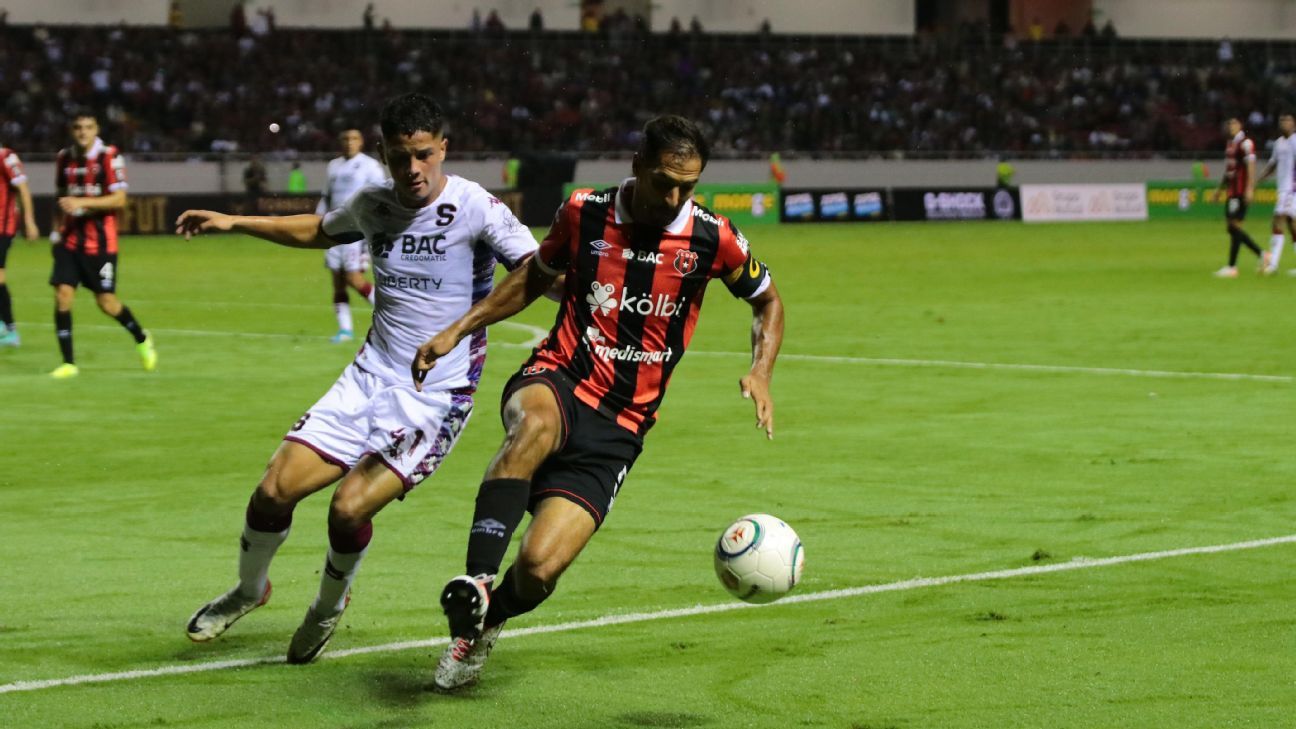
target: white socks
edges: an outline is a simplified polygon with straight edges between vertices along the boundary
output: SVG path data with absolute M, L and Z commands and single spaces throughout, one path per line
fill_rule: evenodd
M 353 322 L 349 303 L 341 302 L 336 302 L 334 305 L 339 330 L 349 332 L 353 331 Z
M 244 597 L 260 599 L 265 592 L 270 564 L 278 548 L 286 539 L 290 530 L 286 529 L 281 532 L 264 532 L 255 530 L 245 524 L 241 540 L 241 550 L 239 560 L 239 584 L 237 589 Z
M 1283 249 L 1284 239 L 1284 235 L 1280 233 L 1271 236 L 1271 260 L 1269 264 L 1270 267 L 1276 269 L 1278 266 Z
M 330 546 L 322 573 L 319 593 L 312 607 L 317 614 L 328 615 L 336 615 L 344 609 L 348 592 L 367 549 L 354 553 L 337 553 Z

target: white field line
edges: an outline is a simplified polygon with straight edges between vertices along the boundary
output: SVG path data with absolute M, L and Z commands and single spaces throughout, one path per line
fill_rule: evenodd
M 664 610 L 606 616 L 594 619 L 504 631 L 502 637 L 511 638 L 725 612 L 744 609 L 766 608 L 970 582 L 986 581 L 1070 571 L 1195 555 L 1222 553 L 1296 543 L 1296 534 L 1284 536 L 1224 544 L 1141 553 L 1102 558 L 1079 557 L 1067 562 L 976 573 L 927 578 L 921 577 L 889 583 L 826 591 L 791 595 L 772 605 L 759 606 L 737 601 Z M 24 692 L 75 685 L 105 683 L 285 663 L 283 656 L 269 657 L 166 666 L 113 673 L 89 674 L 56 679 L 21 681 L 0 685 L 0 694 Z M 360 655 L 436 647 L 448 643 L 448 637 L 406 641 L 332 651 L 322 655 L 320 660 L 331 660 Z
M 884 366 L 991 370 L 1019 371 L 1066 374 L 1080 374 L 1175 379 L 1196 379 L 1284 383 L 1292 383 L 1293 376 L 1241 373 L 1152 370 L 1124 368 L 1095 367 L 1015 363 L 976 362 L 945 360 L 856 357 L 781 353 L 780 360 Z M 190 336 L 220 336 L 272 339 L 302 339 L 308 335 L 279 333 L 234 332 L 222 330 L 152 329 L 159 334 Z M 512 321 L 504 321 L 495 325 L 512 327 L 532 335 L 526 342 L 493 342 L 497 346 L 511 348 L 532 349 L 544 339 L 549 332 L 543 328 Z M 690 351 L 695 356 L 730 357 L 750 357 L 750 352 Z M 78 325 L 81 329 L 116 330 L 120 327 L 111 325 Z M 19 322 L 25 326 L 40 326 L 34 323 Z

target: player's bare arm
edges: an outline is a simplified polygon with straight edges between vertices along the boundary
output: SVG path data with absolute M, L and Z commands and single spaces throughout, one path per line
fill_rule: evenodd
M 417 390 L 421 391 L 422 382 L 437 360 L 452 351 L 464 337 L 477 330 L 506 319 L 523 310 L 531 303 L 552 288 L 558 277 L 542 270 L 533 256 L 504 278 L 491 294 L 473 306 L 453 324 L 424 343 L 418 350 L 412 363 L 412 376 Z
M 748 373 L 739 382 L 743 398 L 752 399 L 756 410 L 756 427 L 765 430 L 768 439 L 772 439 L 774 428 L 774 408 L 770 387 L 775 362 L 783 339 L 784 315 L 782 301 L 772 280 L 768 287 L 761 293 L 749 300 L 753 311 L 751 336 L 752 344 L 752 364 Z
M 1249 204 L 1253 201 L 1255 184 L 1256 184 L 1255 168 L 1256 164 L 1254 158 L 1247 161 L 1248 177 L 1248 182 L 1245 194 L 1245 201 Z
M 19 194 L 19 198 L 23 213 L 24 223 L 24 237 L 28 240 L 33 240 L 39 237 L 40 233 L 35 218 L 33 203 L 29 185 L 25 182 L 16 186 Z
M 92 197 L 67 196 L 58 198 L 58 207 L 63 213 L 76 215 L 79 209 L 83 213 L 89 211 L 110 211 L 124 208 L 127 200 L 127 193 L 123 188 L 105 195 Z
M 197 234 L 212 232 L 232 232 L 243 233 L 285 246 L 297 248 L 326 249 L 338 244 L 322 231 L 322 216 L 310 214 L 286 216 L 238 216 L 205 210 L 185 210 L 177 220 L 176 234 L 183 235 L 187 241 Z

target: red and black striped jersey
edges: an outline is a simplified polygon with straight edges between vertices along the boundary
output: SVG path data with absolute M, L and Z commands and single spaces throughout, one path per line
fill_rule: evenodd
M 523 368 L 559 369 L 575 383 L 575 397 L 641 436 L 653 424 L 672 372 L 681 359 L 693 334 L 708 281 L 722 277 L 736 297 L 755 298 L 770 284 L 769 270 L 749 254 L 747 241 L 730 221 L 689 200 L 667 228 L 635 224 L 631 219 L 632 178 L 615 187 L 599 191 L 577 189 L 561 207 L 536 256 L 537 266 L 551 274 L 566 273 L 565 292 L 552 330 Z
M 11 237 L 16 234 L 19 216 L 17 206 L 17 187 L 28 181 L 19 157 L 10 149 L 0 145 L 0 236 Z
M 56 162 L 56 187 L 58 196 L 89 197 L 105 196 L 127 187 L 125 164 L 116 147 L 105 144 L 97 137 L 91 148 L 83 155 L 80 149 L 74 146 L 60 151 Z M 117 254 L 117 210 L 89 211 L 81 215 L 65 214 L 61 232 L 64 247 L 73 251 L 80 251 L 89 255 Z
M 1226 147 L 1226 165 L 1224 176 L 1229 196 L 1234 197 L 1241 197 L 1245 196 L 1249 181 L 1248 162 L 1255 161 L 1255 143 L 1241 130 L 1236 136 L 1229 141 Z

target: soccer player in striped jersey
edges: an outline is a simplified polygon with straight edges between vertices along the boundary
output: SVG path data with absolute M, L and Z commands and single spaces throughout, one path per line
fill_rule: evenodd
M 338 139 L 342 154 L 328 163 L 326 184 L 315 214 L 322 217 L 332 210 L 342 207 L 349 199 L 366 186 L 382 184 L 386 178 L 382 165 L 376 160 L 363 152 L 364 137 L 357 127 L 348 127 L 340 132 Z M 334 308 L 339 330 L 329 340 L 335 343 L 350 342 L 354 338 L 352 318 L 347 288 L 352 288 L 370 303 L 374 303 L 373 285 L 365 279 L 364 272 L 371 266 L 367 241 L 359 240 L 354 242 L 335 246 L 326 251 L 325 263 L 331 274 Z
M 49 374 L 56 379 L 67 379 L 80 374 L 74 359 L 72 332 L 72 311 L 76 288 L 81 284 L 95 294 L 96 303 L 103 312 L 118 321 L 135 340 L 137 353 L 146 372 L 156 368 L 157 357 L 152 338 L 139 324 L 130 309 L 117 298 L 116 291 L 119 276 L 117 214 L 126 205 L 127 187 L 125 163 L 116 147 L 105 143 L 98 137 L 99 126 L 94 112 L 82 110 L 75 113 L 69 128 L 75 144 L 59 152 L 56 165 L 57 206 L 54 213 L 54 231 L 51 235 L 53 266 L 50 283 L 55 289 L 55 327 L 63 363 Z
M 552 593 L 558 580 L 605 519 L 654 422 L 672 372 L 687 349 L 708 283 L 716 278 L 752 306 L 752 365 L 739 382 L 742 396 L 754 401 L 757 427 L 772 439 L 774 422 L 770 382 L 783 331 L 783 305 L 766 266 L 749 252 L 747 241 L 731 222 L 690 200 L 708 159 L 709 145 L 695 124 L 675 115 L 648 121 L 633 163 L 633 177 L 608 190 L 576 190 L 560 209 L 537 254 L 492 294 L 419 349 L 411 370 L 419 382 L 467 335 L 521 311 L 564 272 L 565 291 L 553 330 L 505 387 L 501 406 L 506 435 L 480 486 L 468 538 L 467 573 L 448 582 L 440 597 L 453 638 L 436 667 L 435 684 L 448 691 L 475 682 L 506 620 L 530 612 Z M 495 582 L 511 537 L 528 509 L 533 514 L 514 564 Z
M 427 334 L 444 329 L 492 290 L 497 261 L 515 269 L 538 249 L 534 238 L 505 205 L 478 184 L 442 171 L 448 143 L 443 112 L 431 97 L 411 93 L 389 100 L 381 112 L 382 155 L 393 179 L 363 188 L 343 206 L 325 214 L 276 217 L 236 216 L 198 210 L 184 212 L 176 225 L 185 236 L 208 231 L 237 231 L 290 247 L 321 249 L 365 239 L 371 245 L 377 291 L 373 323 L 362 347 L 328 392 L 288 430 L 249 501 L 240 541 L 237 585 L 200 607 L 187 622 L 186 635 L 195 642 L 212 641 L 245 615 L 267 602 L 271 594 L 269 568 L 279 546 L 287 539 L 297 503 L 337 482 L 328 511 L 328 549 L 321 573 L 319 591 L 289 643 L 286 661 L 296 664 L 312 662 L 328 644 L 349 601 L 352 584 L 373 537 L 373 518 L 387 505 L 405 495 L 437 470 L 467 424 L 486 358 L 487 332 L 480 329 L 446 356 L 445 366 L 418 391 L 408 379 L 408 365 Z
M 1254 142 L 1245 134 L 1240 119 L 1233 117 L 1226 120 L 1226 127 L 1229 137 L 1226 149 L 1225 171 L 1220 184 L 1212 196 L 1212 201 L 1218 201 L 1222 193 L 1228 192 L 1225 212 L 1227 228 L 1231 240 L 1228 263 L 1213 274 L 1220 278 L 1236 278 L 1238 274 L 1236 263 L 1240 248 L 1245 245 L 1260 258 L 1260 271 L 1269 265 L 1270 253 L 1262 251 L 1243 227 L 1247 209 L 1254 196 L 1256 155 Z
M 18 228 L 18 202 L 21 201 L 24 237 L 30 241 L 40 236 L 35 220 L 32 199 L 22 162 L 13 150 L 0 145 L 0 346 L 18 347 L 21 342 L 15 326 L 10 295 L 8 290 L 5 267 L 8 251 Z
M 1277 271 L 1284 246 L 1284 229 L 1292 235 L 1293 242 L 1296 246 L 1296 225 L 1293 221 L 1296 216 L 1296 120 L 1290 112 L 1279 116 L 1279 136 L 1274 142 L 1271 157 L 1257 179 L 1257 184 L 1275 173 L 1277 200 L 1271 226 L 1270 257 L 1264 270 L 1265 275 L 1271 275 Z

